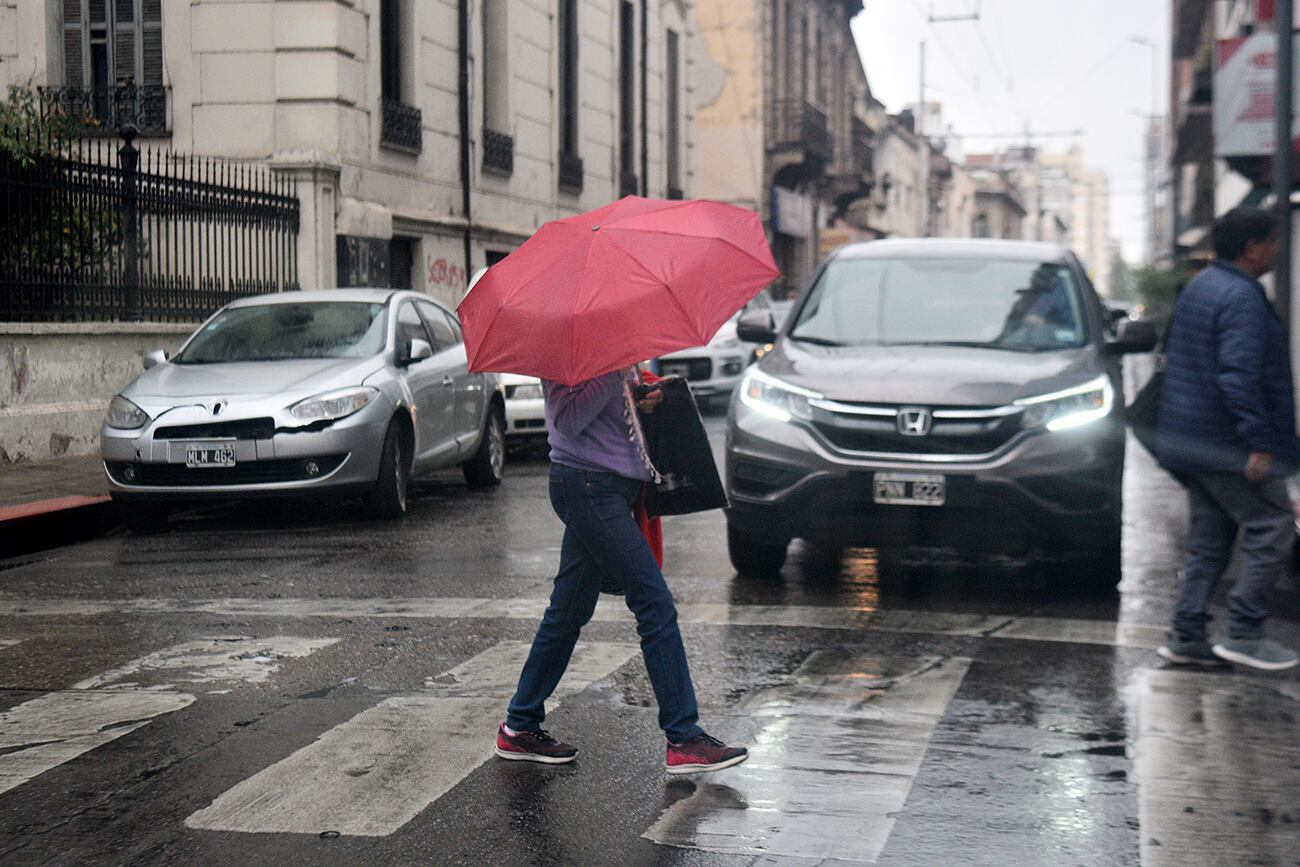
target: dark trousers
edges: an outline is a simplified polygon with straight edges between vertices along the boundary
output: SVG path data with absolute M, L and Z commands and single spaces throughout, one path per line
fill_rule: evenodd
M 1231 638 L 1248 640 L 1265 637 L 1265 621 L 1271 612 L 1271 596 L 1277 576 L 1289 561 L 1295 540 L 1295 520 L 1284 481 L 1276 478 L 1257 485 L 1235 473 L 1208 473 L 1184 478 L 1189 488 L 1190 516 L 1187 557 L 1179 586 L 1172 626 L 1173 632 L 1184 639 L 1205 640 L 1209 618 L 1206 609 L 1213 590 L 1227 568 L 1238 533 L 1242 533 L 1239 576 L 1229 594 L 1228 634 Z
M 699 735 L 697 704 L 678 623 L 674 601 L 655 559 L 634 520 L 632 509 L 643 483 L 612 474 L 578 470 L 553 463 L 550 474 L 550 495 L 553 508 L 565 525 L 560 564 L 549 605 L 540 624 L 507 715 L 506 724 L 516 730 L 539 730 L 545 717 L 544 702 L 556 688 L 568 664 L 582 627 L 589 621 L 597 602 L 604 574 L 626 589 L 625 602 L 634 614 L 645 664 L 659 708 L 659 724 L 669 739 L 678 743 Z

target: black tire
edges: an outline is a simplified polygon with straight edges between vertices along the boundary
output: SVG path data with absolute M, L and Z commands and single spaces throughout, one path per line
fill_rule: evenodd
M 114 504 L 122 522 L 131 532 L 139 534 L 153 534 L 165 531 L 171 511 L 166 505 L 115 500 Z
M 397 519 L 406 515 L 411 459 L 398 422 L 393 420 L 386 431 L 377 480 L 365 499 L 365 512 L 370 517 L 380 519 Z
M 728 522 L 727 531 L 728 553 L 733 566 L 741 576 L 765 578 L 777 575 L 786 562 L 788 542 L 777 544 L 771 540 L 757 537 L 738 528 Z
M 505 451 L 505 426 L 502 412 L 499 407 L 493 406 L 488 413 L 479 447 L 474 456 L 462 466 L 465 479 L 471 487 L 492 487 L 500 485 L 504 477 Z

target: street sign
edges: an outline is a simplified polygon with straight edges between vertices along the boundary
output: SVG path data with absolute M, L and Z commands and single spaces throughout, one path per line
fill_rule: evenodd
M 1216 156 L 1222 157 L 1271 155 L 1274 149 L 1276 35 L 1270 32 L 1261 32 L 1240 38 L 1216 40 L 1213 91 L 1213 131 Z M 1293 118 L 1293 141 L 1300 132 Z

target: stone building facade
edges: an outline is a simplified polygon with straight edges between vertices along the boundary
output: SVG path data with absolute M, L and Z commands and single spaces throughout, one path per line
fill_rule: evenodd
M 772 290 L 778 295 L 796 292 L 806 283 L 823 253 L 822 236 L 828 229 L 855 231 L 856 203 L 871 193 L 873 143 L 860 108 L 869 97 L 865 73 L 848 22 L 862 7 L 862 0 L 695 0 L 698 28 L 695 120 L 695 192 L 697 196 L 731 202 L 762 213 L 776 261 L 783 274 Z
M 658 197 L 688 195 L 693 185 L 694 14 L 691 0 L 248 0 L 0 0 L 0 82 L 74 92 L 137 85 L 161 95 L 162 120 L 144 134 L 181 152 L 265 162 L 298 178 L 303 220 L 299 240 L 299 274 L 304 289 L 345 284 L 412 287 L 456 303 L 474 270 L 508 253 L 547 220 L 593 208 L 631 192 Z

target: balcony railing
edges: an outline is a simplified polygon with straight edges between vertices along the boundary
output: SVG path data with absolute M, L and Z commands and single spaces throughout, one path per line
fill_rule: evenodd
M 381 143 L 388 146 L 416 153 L 422 149 L 422 112 L 418 109 L 404 104 L 396 100 L 386 98 L 381 100 Z
M 91 89 L 68 87 L 43 87 L 38 89 L 42 118 L 61 117 L 70 125 L 69 134 L 83 136 L 114 136 L 125 126 L 134 126 L 141 136 L 167 135 L 170 130 L 168 112 L 169 88 L 162 86 L 140 86 L 129 83 L 112 89 Z
M 578 193 L 582 191 L 584 180 L 584 171 L 582 159 L 571 153 L 560 151 L 559 156 L 559 167 L 558 186 L 565 191 Z
M 830 162 L 834 157 L 834 144 L 830 131 L 826 112 L 806 99 L 776 100 L 768 120 L 768 141 L 772 148 L 796 148 L 825 162 Z
M 513 157 L 514 141 L 512 137 L 489 129 L 483 128 L 483 169 L 488 172 L 505 176 L 513 174 Z

